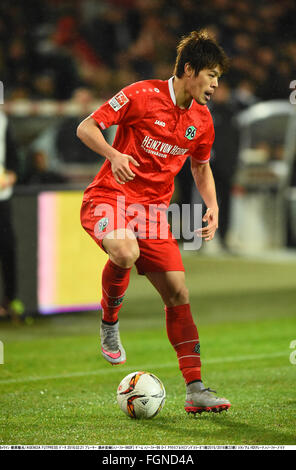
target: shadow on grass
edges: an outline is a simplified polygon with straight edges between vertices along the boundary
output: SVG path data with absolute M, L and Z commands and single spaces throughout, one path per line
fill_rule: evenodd
M 198 416 L 191 415 L 180 418 L 160 417 L 154 421 L 145 422 L 141 421 L 141 425 L 149 430 L 151 438 L 147 444 L 153 444 L 153 428 L 156 433 L 167 428 L 170 442 L 162 442 L 163 445 L 257 445 L 295 445 L 295 438 L 289 433 L 274 429 L 268 429 L 263 426 L 250 424 L 236 417 L 230 415 L 231 410 L 226 417 L 225 414 L 217 415 L 210 414 Z

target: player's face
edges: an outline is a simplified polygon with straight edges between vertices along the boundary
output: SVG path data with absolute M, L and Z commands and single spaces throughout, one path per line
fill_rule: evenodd
M 199 104 L 204 105 L 210 100 L 215 90 L 218 86 L 218 80 L 221 74 L 220 72 L 219 65 L 211 69 L 204 69 L 199 72 L 197 76 L 194 73 L 193 68 L 187 76 L 187 90 L 190 94 Z

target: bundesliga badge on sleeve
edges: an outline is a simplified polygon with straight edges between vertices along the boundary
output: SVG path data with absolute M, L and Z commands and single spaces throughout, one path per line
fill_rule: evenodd
M 110 101 L 109 99 L 109 104 L 116 112 L 129 102 L 129 100 L 126 96 L 123 91 L 120 91 L 119 93 L 114 96 Z

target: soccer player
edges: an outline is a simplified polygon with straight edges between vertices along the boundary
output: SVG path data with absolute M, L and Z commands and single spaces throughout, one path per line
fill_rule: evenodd
M 76 135 L 91 149 L 106 159 L 102 167 L 84 193 L 81 211 L 81 221 L 84 228 L 109 257 L 102 274 L 102 296 L 101 349 L 103 357 L 112 364 L 125 363 L 126 355 L 120 339 L 118 316 L 129 281 L 131 268 L 135 265 L 139 274 L 145 275 L 159 293 L 164 303 L 168 338 L 176 352 L 180 368 L 186 384 L 185 410 L 189 412 L 218 411 L 227 410 L 231 405 L 226 398 L 218 398 L 210 388 L 206 388 L 202 382 L 199 339 L 197 328 L 193 321 L 182 259 L 177 242 L 169 230 L 165 240 L 159 233 L 161 223 L 150 208 L 160 205 L 168 207 L 174 190 L 174 178 L 182 167 L 187 157 L 191 158 L 192 175 L 207 208 L 203 220 L 207 225 L 201 229 L 201 237 L 208 241 L 212 240 L 218 227 L 218 208 L 214 181 L 209 162 L 214 136 L 213 122 L 207 104 L 218 85 L 218 79 L 227 67 L 228 60 L 222 48 L 204 30 L 192 32 L 181 40 L 178 46 L 174 74 L 168 81 L 154 80 L 140 81 L 127 86 L 79 124 Z M 112 125 L 119 125 L 112 147 L 107 143 L 101 131 Z M 134 226 L 132 209 L 134 204 L 145 209 Z M 146 222 L 156 227 L 157 237 L 148 236 Z
M 17 285 L 17 254 L 15 234 L 12 218 L 12 203 L 13 189 L 17 179 L 17 175 L 19 168 L 19 160 L 18 153 L 12 133 L 9 121 L 6 115 L 0 110 L 0 265 L 2 269 L 3 287 L 3 299 L 0 299 L 0 317 L 7 317 L 18 322 L 21 316 L 24 312 L 24 305 L 17 297 L 18 286 Z

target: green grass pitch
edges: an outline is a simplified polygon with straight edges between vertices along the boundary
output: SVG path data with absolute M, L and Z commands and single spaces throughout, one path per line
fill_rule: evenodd
M 0 339 L 4 345 L 4 364 L 0 365 L 0 444 L 91 445 L 296 445 L 296 402 L 295 389 L 296 367 L 290 360 L 292 341 L 296 339 L 296 262 L 274 263 L 242 260 L 238 258 L 215 259 L 197 255 L 184 258 L 194 317 L 198 326 L 201 343 L 204 384 L 216 390 L 220 396 L 226 396 L 232 403 L 230 411 L 218 414 L 187 415 L 184 410 L 185 389 L 174 351 L 167 340 L 162 302 L 145 277 L 133 275 L 120 316 L 121 336 L 127 352 L 127 361 L 124 365 L 113 367 L 103 360 L 99 352 L 98 343 L 99 321 L 96 313 L 55 316 L 37 319 L 33 325 L 14 325 L 4 322 L 0 323 Z M 161 414 L 151 420 L 135 421 L 124 415 L 116 403 L 116 389 L 123 376 L 137 370 L 147 370 L 157 375 L 165 384 L 167 399 Z

